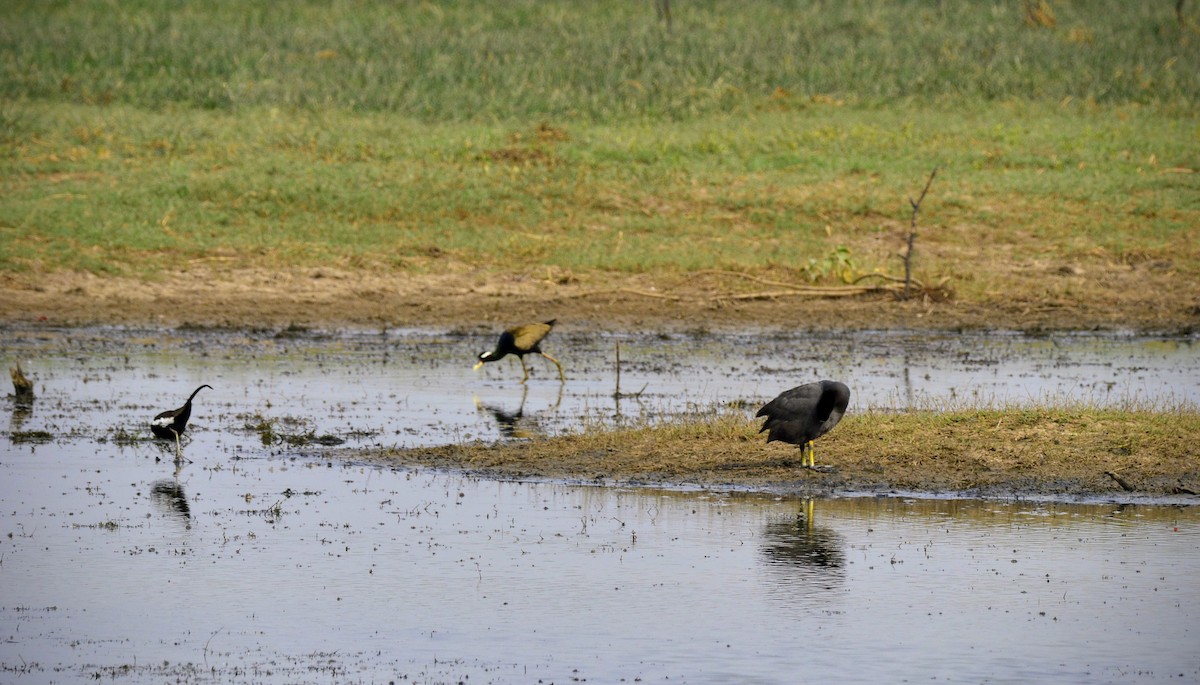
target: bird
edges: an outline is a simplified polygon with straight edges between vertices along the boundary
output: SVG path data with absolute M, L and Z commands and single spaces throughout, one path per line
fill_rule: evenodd
M 800 446 L 802 451 L 801 467 L 819 470 L 815 464 L 814 440 L 830 431 L 843 417 L 850 399 L 850 390 L 845 384 L 835 381 L 823 380 L 806 384 L 787 390 L 758 410 L 756 417 L 767 417 L 759 432 L 768 431 L 767 443 L 777 440 Z
M 474 369 L 478 369 L 485 363 L 497 361 L 510 354 L 516 355 L 521 363 L 524 375 L 521 382 L 525 383 L 529 376 L 528 369 L 524 361 L 524 355 L 534 353 L 540 355 L 557 365 L 560 381 L 565 382 L 565 376 L 561 365 L 558 360 L 542 351 L 540 345 L 556 323 L 556 318 L 542 323 L 530 323 L 509 328 L 500 335 L 495 350 L 480 353 Z
M 210 385 L 204 384 L 195 389 L 183 405 L 176 409 L 164 411 L 155 416 L 151 423 L 151 431 L 156 438 L 167 440 L 175 439 L 176 444 L 176 458 L 180 458 L 180 436 L 185 430 L 192 411 L 192 401 L 199 391 L 206 388 L 212 389 Z

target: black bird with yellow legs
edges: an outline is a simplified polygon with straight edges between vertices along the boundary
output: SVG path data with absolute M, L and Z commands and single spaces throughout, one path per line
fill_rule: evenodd
M 150 425 L 153 435 L 157 438 L 165 440 L 174 440 L 176 444 L 176 459 L 181 458 L 180 437 L 185 430 L 191 415 L 193 398 L 203 389 L 212 389 L 210 385 L 204 384 L 195 389 L 184 404 L 176 409 L 164 411 L 155 416 Z
M 538 354 L 555 364 L 558 370 L 560 381 L 565 382 L 562 366 L 557 360 L 540 349 L 540 344 L 551 331 L 557 320 L 553 319 L 542 323 L 532 323 L 511 327 L 501 334 L 494 350 L 481 353 L 474 368 L 478 369 L 485 363 L 498 361 L 508 355 L 515 355 L 520 361 L 524 375 L 521 382 L 525 383 L 530 375 L 523 357 L 527 354 Z
M 835 381 L 824 380 L 795 387 L 786 391 L 765 405 L 757 412 L 756 417 L 767 417 L 759 432 L 768 431 L 768 443 L 777 440 L 801 446 L 801 467 L 828 472 L 832 467 L 816 467 L 813 441 L 831 430 L 843 417 L 850 399 L 850 390 L 845 384 Z

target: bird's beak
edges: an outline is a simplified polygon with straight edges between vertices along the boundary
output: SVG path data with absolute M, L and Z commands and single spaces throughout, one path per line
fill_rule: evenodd
M 483 361 L 479 361 L 474 365 L 473 370 L 477 370 L 481 367 L 482 367 L 484 363 Z

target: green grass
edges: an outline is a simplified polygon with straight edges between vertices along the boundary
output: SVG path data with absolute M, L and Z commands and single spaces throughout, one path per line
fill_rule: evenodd
M 1171 3 L 1053 2 L 1057 26 L 1037 29 L 1024 23 L 1019 3 L 678 2 L 671 31 L 657 22 L 649 2 L 377 3 L 357 2 L 3 2 L 0 46 L 0 273 L 73 270 L 152 277 L 180 264 L 439 270 L 449 261 L 508 271 L 688 272 L 702 269 L 785 270 L 833 279 L 825 265 L 848 258 L 858 271 L 894 271 L 912 196 L 934 166 L 943 169 L 922 212 L 923 269 L 962 277 L 948 266 L 957 252 L 995 243 L 1012 260 L 1170 260 L 1184 276 L 1200 275 L 1200 115 L 1200 43 L 1194 24 L 1177 24 Z
M 235 113 L 187 110 L 161 114 L 130 107 L 28 103 L 22 138 L 1 148 L 0 270 L 66 269 L 145 274 L 200 258 L 270 266 L 335 264 L 375 268 L 436 268 L 441 258 L 521 270 L 544 266 L 636 272 L 662 270 L 799 268 L 844 246 L 859 270 L 894 269 L 900 231 L 910 212 L 907 201 L 935 165 L 943 170 L 923 212 L 927 239 L 951 246 L 987 240 L 1014 245 L 1030 258 L 1047 251 L 1069 257 L 1100 251 L 1115 260 L 1136 249 L 1138 255 L 1196 259 L 1200 179 L 1169 169 L 1199 167 L 1196 122 L 1140 107 L 1064 107 L 1015 103 L 934 112 L 910 105 L 879 110 L 829 106 L 801 111 L 706 117 L 661 128 L 639 123 L 431 124 L 379 114 L 282 112 L 265 108 Z
M 9 0 L 0 30 L 0 97 L 49 99 L 87 104 L 125 104 L 150 109 L 172 106 L 224 110 L 269 106 L 390 112 L 427 121 L 568 117 L 601 121 L 629 117 L 676 120 L 782 104 L 793 105 L 815 94 L 871 104 L 909 98 L 935 102 L 943 98 L 1060 100 L 1070 98 L 1106 103 L 1170 103 L 1190 109 L 1200 88 L 1196 27 L 1177 23 L 1172 2 L 1081 1 L 1053 3 L 1056 23 L 1047 29 L 1028 25 L 1018 0 L 931 3 L 923 0 L 820 2 L 707 0 L 676 3 L 671 31 L 657 21 L 651 2 L 544 0 L 377 3 L 358 0 L 331 2 L 215 2 Z

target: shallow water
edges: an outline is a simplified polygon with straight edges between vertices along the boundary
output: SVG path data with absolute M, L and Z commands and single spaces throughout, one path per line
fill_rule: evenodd
M 613 399 L 612 338 L 561 337 L 569 380 L 562 386 L 539 359 L 527 390 L 516 383 L 519 366 L 502 362 L 474 375 L 469 368 L 479 337 L 418 332 L 262 335 L 224 331 L 7 330 L 0 350 L 35 376 L 39 397 L 30 413 L 13 410 L 0 458 L 0 682 L 71 682 L 96 678 L 121 682 L 665 682 L 680 683 L 947 680 L 957 682 L 1192 682 L 1200 680 L 1200 507 L 864 498 L 806 501 L 762 495 L 499 482 L 329 460 L 312 441 L 288 442 L 285 435 L 331 436 L 350 445 L 415 445 L 543 431 L 579 430 L 599 422 L 668 417 L 729 402 L 755 402 L 817 375 L 848 379 L 858 407 L 978 398 L 984 401 L 1196 402 L 1197 355 L 1188 339 L 861 334 L 840 338 L 661 336 L 623 339 L 622 391 L 646 390 L 640 398 Z M 199 395 L 181 469 L 172 465 L 173 447 L 143 440 L 150 415 L 177 404 L 201 382 L 215 386 Z M 512 412 L 524 396 L 524 413 L 513 425 L 499 422 L 489 406 Z M 29 440 L 34 430 L 55 434 L 51 441 Z
M 304 458 L 266 457 L 231 460 L 203 438 L 189 446 L 194 462 L 180 469 L 152 459 L 146 447 L 83 443 L 12 449 L 0 463 L 4 536 L 0 540 L 0 680 L 11 683 L 71 682 L 96 677 L 117 682 L 652 682 L 721 683 L 948 681 L 957 682 L 1194 682 L 1200 678 L 1200 508 L 864 498 L 805 501 L 752 494 L 685 492 L 497 482 Z
M 753 408 L 791 386 L 821 378 L 843 379 L 854 390 L 850 409 L 1066 403 L 1165 406 L 1200 405 L 1200 343 L 1197 339 L 1075 334 L 1041 338 L 1012 334 L 936 334 L 895 331 L 822 334 L 588 336 L 555 331 L 544 347 L 563 361 L 569 380 L 562 385 L 549 362 L 530 356 L 531 380 L 522 386 L 519 363 L 512 356 L 473 372 L 474 356 L 493 342 L 492 337 L 422 331 L 257 333 L 113 329 L 5 330 L 0 357 L 21 361 L 38 383 L 39 399 L 32 413 L 14 417 L 11 429 L 92 438 L 137 431 L 158 411 L 179 406 L 195 386 L 213 385 L 198 396 L 189 432 L 217 431 L 231 435 L 221 446 L 231 453 L 262 445 L 264 425 L 275 429 L 269 438 L 282 448 L 279 435 L 337 438 L 349 445 L 412 446 L 579 430 L 602 424 L 662 419 L 730 404 Z M 615 346 L 621 343 L 620 399 L 616 399 Z

